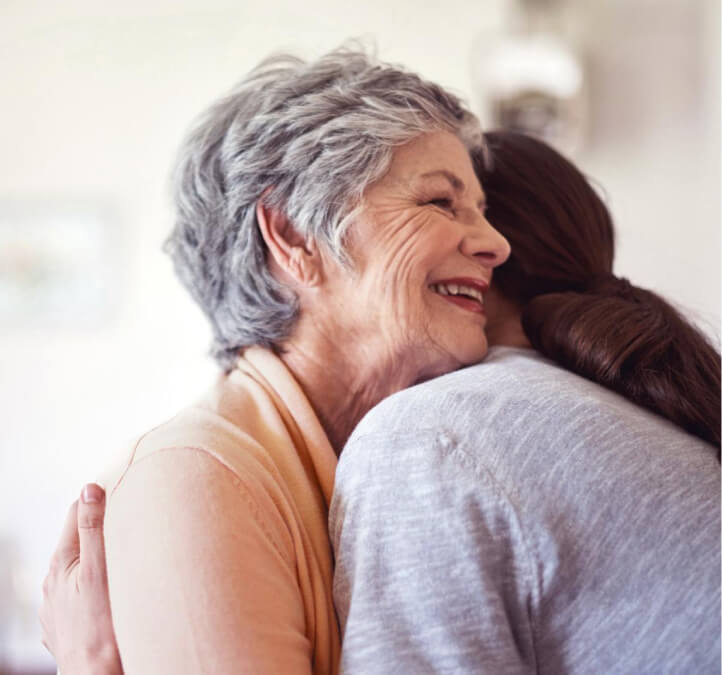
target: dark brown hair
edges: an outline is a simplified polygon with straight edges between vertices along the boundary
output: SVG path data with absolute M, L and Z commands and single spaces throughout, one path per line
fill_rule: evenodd
M 720 355 L 707 338 L 663 298 L 613 275 L 614 233 L 611 217 L 603 201 L 577 168 L 545 143 L 518 133 L 499 131 L 485 134 L 488 152 L 475 158 L 476 169 L 489 202 L 488 219 L 510 242 L 512 251 L 509 261 L 495 271 L 494 283 L 501 293 L 521 307 L 523 329 L 534 348 L 561 366 L 598 383 L 663 416 L 690 432 L 720 447 Z

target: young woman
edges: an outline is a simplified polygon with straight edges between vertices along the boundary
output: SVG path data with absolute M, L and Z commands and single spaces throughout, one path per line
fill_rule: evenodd
M 486 298 L 492 347 L 484 362 L 400 392 L 381 403 L 358 425 L 340 457 L 330 515 L 330 531 L 335 553 L 334 599 L 343 630 L 342 671 L 353 673 L 714 673 L 720 668 L 720 475 L 719 470 L 720 356 L 704 337 L 663 299 L 612 275 L 614 230 L 607 209 L 579 171 L 551 148 L 533 138 L 503 132 L 487 134 L 489 162 L 477 165 L 489 202 L 488 217 L 512 244 L 511 259 L 494 273 L 494 284 Z

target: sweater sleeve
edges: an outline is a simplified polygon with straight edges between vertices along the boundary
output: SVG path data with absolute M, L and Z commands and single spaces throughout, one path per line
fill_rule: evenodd
M 329 526 L 336 555 L 334 596 L 343 632 L 342 671 L 346 673 L 533 673 L 536 667 L 531 613 L 535 598 L 532 563 L 510 499 L 453 439 L 435 431 L 392 434 L 379 433 L 358 437 L 343 451 L 337 472 Z
M 249 480 L 239 477 L 212 456 L 200 450 L 176 448 L 156 452 L 133 464 L 109 499 L 105 530 L 110 595 L 114 624 L 125 673 L 290 673 L 311 673 L 311 649 L 306 635 L 304 611 L 295 571 L 292 548 L 284 538 L 284 524 L 271 500 Z

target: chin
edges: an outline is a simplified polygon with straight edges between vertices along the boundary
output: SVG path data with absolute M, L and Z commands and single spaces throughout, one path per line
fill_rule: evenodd
M 455 344 L 453 348 L 448 351 L 453 354 L 457 360 L 458 364 L 455 369 L 472 365 L 481 362 L 486 356 L 489 348 L 487 337 L 485 331 L 474 331 L 463 335 L 463 340 Z
M 488 352 L 488 344 L 486 338 L 484 338 L 476 343 L 473 347 L 463 351 L 460 358 L 461 364 L 459 367 L 464 367 L 476 364 L 482 361 L 486 356 Z

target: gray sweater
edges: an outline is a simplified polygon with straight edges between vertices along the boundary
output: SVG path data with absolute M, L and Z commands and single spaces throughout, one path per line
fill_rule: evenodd
M 599 386 L 559 368 L 529 350 L 495 348 L 485 363 L 413 387 L 387 399 L 363 418 L 340 457 L 330 515 L 330 530 L 336 556 L 334 595 L 343 633 L 342 672 L 369 675 L 385 673 L 466 673 L 703 674 L 720 672 L 720 471 L 714 448 Z

